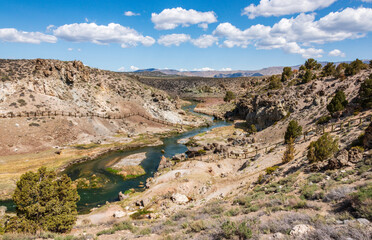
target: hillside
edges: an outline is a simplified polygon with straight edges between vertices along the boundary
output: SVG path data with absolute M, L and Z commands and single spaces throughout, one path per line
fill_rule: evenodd
M 236 101 L 236 110 L 232 113 L 235 120 L 232 126 L 217 128 L 185 140 L 190 148 L 185 155 L 178 155 L 170 159 L 162 159 L 157 174 L 146 182 L 147 190 L 140 193 L 129 193 L 122 201 L 108 205 L 80 218 L 77 224 L 75 236 L 84 231 L 91 231 L 89 224 L 96 226 L 91 236 L 97 235 L 99 239 L 109 239 L 125 237 L 143 239 L 271 239 L 370 239 L 372 233 L 371 220 L 371 126 L 372 110 L 367 108 L 361 111 L 358 98 L 361 83 L 368 79 L 372 71 L 368 69 L 344 79 L 329 77 L 318 77 L 307 83 L 294 84 L 290 81 L 284 83 L 280 89 L 270 89 L 270 81 L 265 81 L 254 87 L 247 88 L 247 92 Z M 310 143 L 320 138 L 327 131 L 333 139 L 338 139 L 338 151 L 326 160 L 313 163 L 309 161 L 308 150 Z M 302 133 L 294 141 L 294 159 L 288 163 L 282 162 L 283 155 L 287 147 L 284 143 L 284 133 L 291 120 L 297 120 L 303 128 Z M 321 117 L 328 114 L 326 107 L 337 91 L 343 89 L 349 102 L 348 107 L 327 123 L 317 124 Z M 257 125 L 257 133 L 250 128 L 251 124 Z M 293 76 L 293 80 L 301 77 L 300 73 Z M 357 199 L 360 194 L 365 200 Z M 110 220 L 118 224 L 112 225 Z M 321 72 L 314 71 L 319 76 Z
M 357 61 L 330 75 L 315 62 L 308 61 L 308 69 L 295 71 L 282 81 L 279 76 L 229 79 L 220 79 L 193 77 L 163 77 L 127 75 L 120 73 L 123 82 L 130 81 L 135 91 L 142 92 L 137 86 L 147 87 L 146 82 L 165 90 L 172 95 L 202 100 L 194 110 L 212 114 L 214 109 L 224 113 L 225 117 L 231 121 L 231 125 L 216 128 L 179 140 L 187 146 L 186 152 L 167 158 L 165 149 L 156 149 L 163 154 L 156 173 L 141 184 L 143 191 L 130 190 L 118 193 L 119 201 L 109 203 L 91 210 L 89 214 L 79 215 L 76 224 L 68 237 L 79 239 L 289 239 L 370 239 L 372 235 L 371 194 L 372 180 L 372 119 L 370 83 L 372 78 L 372 68 Z M 169 100 L 166 92 L 150 88 L 172 104 L 165 109 L 158 107 L 162 113 L 170 112 L 186 119 L 183 123 L 202 123 L 200 119 L 190 116 L 178 108 L 175 100 Z M 159 103 L 143 93 L 143 111 L 151 112 L 146 107 Z M 297 127 L 288 143 L 285 137 L 288 128 L 294 121 L 302 128 Z M 235 91 L 236 97 L 227 102 L 221 100 L 227 91 Z M 338 109 L 330 113 L 329 106 L 333 101 Z M 150 140 L 159 140 L 148 132 L 144 137 Z M 334 100 L 342 92 L 346 99 Z M 139 155 L 131 155 L 126 159 L 136 159 Z M 14 124 L 14 119 L 9 119 L 10 123 Z M 92 152 L 98 149 L 93 145 Z M 173 119 L 164 117 L 168 122 Z M 61 236 L 57 234 L 51 238 Z
M 35 169 L 43 165 L 59 169 L 74 161 L 92 158 L 110 150 L 157 143 L 159 139 L 154 137 L 144 138 L 144 135 L 168 132 L 177 130 L 170 124 L 175 124 L 195 126 L 204 124 L 203 120 L 187 115 L 181 108 L 181 102 L 172 98 L 166 93 L 141 83 L 131 76 L 123 74 L 91 68 L 78 61 L 66 62 L 55 60 L 36 59 L 34 60 L 0 60 L 0 114 L 1 118 L 0 139 L 0 180 L 1 198 L 8 198 L 13 189 L 18 178 L 25 171 Z M 119 119 L 113 119 L 133 114 L 141 114 Z M 168 124 L 163 124 L 149 119 L 163 121 Z

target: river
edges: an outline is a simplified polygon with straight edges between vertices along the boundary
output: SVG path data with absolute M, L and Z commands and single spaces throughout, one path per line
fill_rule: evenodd
M 93 174 L 107 180 L 102 188 L 79 189 L 80 200 L 78 203 L 78 210 L 80 214 L 89 212 L 92 208 L 101 206 L 108 202 L 118 201 L 118 194 L 120 191 L 124 193 L 125 191 L 133 188 L 137 191 L 143 191 L 144 189 L 143 185 L 146 181 L 147 178 L 152 177 L 157 170 L 162 154 L 166 157 L 171 157 L 177 154 L 187 152 L 187 147 L 183 144 L 177 143 L 178 139 L 188 138 L 217 127 L 232 125 L 229 122 L 218 120 L 213 122 L 210 126 L 206 127 L 196 128 L 187 132 L 162 139 L 164 145 L 145 147 L 128 150 L 112 152 L 99 157 L 93 160 L 73 165 L 68 168 L 64 171 L 72 180 L 83 177 L 88 178 L 92 176 Z M 133 179 L 125 180 L 120 176 L 114 174 L 106 170 L 108 166 L 126 156 L 142 152 L 146 152 L 146 158 L 142 161 L 141 165 L 147 173 L 142 176 Z M 14 211 L 14 207 L 11 201 L 0 201 L 0 205 L 6 205 L 10 211 Z M 193 105 L 185 106 L 183 109 L 194 113 L 193 109 L 195 108 L 196 104 L 191 104 Z M 161 153 L 163 149 L 165 153 Z

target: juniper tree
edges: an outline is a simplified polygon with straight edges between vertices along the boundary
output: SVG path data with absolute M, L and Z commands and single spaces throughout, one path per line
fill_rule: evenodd
M 311 163 L 321 161 L 327 160 L 328 159 L 334 155 L 334 153 L 338 151 L 338 141 L 337 139 L 332 137 L 329 133 L 326 133 L 323 135 L 316 141 L 311 142 L 308 148 L 308 152 L 307 156 L 309 160 Z
M 16 205 L 17 216 L 10 219 L 6 226 L 6 231 L 11 232 L 28 232 L 33 233 L 40 230 L 55 232 L 66 232 L 70 231 L 77 218 L 77 202 L 80 198 L 75 187 L 73 186 L 70 178 L 66 175 L 58 177 L 54 171 L 48 171 L 44 166 L 35 173 L 30 171 L 22 175 L 20 179 L 17 183 L 16 189 L 13 196 L 13 200 Z
M 293 120 L 289 122 L 287 129 L 285 133 L 285 138 L 284 136 L 285 142 L 287 145 L 292 137 L 293 141 L 294 140 L 302 134 L 302 126 L 300 126 L 296 120 Z
M 341 91 L 337 91 L 335 95 L 332 99 L 330 103 L 327 106 L 328 111 L 332 114 L 336 112 L 341 111 L 347 106 L 348 102 L 346 99 L 345 93 L 344 92 L 340 90 Z

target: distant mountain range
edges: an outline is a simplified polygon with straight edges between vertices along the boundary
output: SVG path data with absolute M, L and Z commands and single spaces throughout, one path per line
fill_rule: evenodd
M 157 69 L 153 68 L 137 70 L 137 71 L 133 72 L 140 75 L 149 76 L 191 76 L 198 77 L 221 78 L 228 78 L 243 77 L 264 76 L 268 76 L 276 74 L 281 74 L 284 66 L 277 66 L 275 67 L 271 67 L 265 68 L 258 70 L 243 70 L 221 71 L 182 71 L 171 69 Z M 291 66 L 292 69 L 299 69 L 300 65 Z M 318 62 L 324 66 L 329 62 Z M 369 60 L 361 60 L 365 63 L 369 63 Z M 337 65 L 343 62 L 335 62 L 336 66 Z M 346 63 L 350 63 L 352 61 L 343 61 Z

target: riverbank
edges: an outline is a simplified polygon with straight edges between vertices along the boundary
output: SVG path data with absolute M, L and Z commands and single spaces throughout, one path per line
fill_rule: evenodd
M 126 135 L 119 134 L 114 136 L 109 141 L 102 143 L 77 144 L 55 148 L 51 148 L 36 153 L 1 156 L 0 173 L 0 200 L 6 200 L 11 199 L 12 194 L 16 186 L 16 183 L 21 175 L 27 171 L 35 171 L 42 166 L 62 172 L 67 168 L 73 165 L 93 160 L 110 152 L 142 148 L 148 146 L 155 146 L 162 145 L 161 139 L 167 137 L 178 134 L 189 130 L 191 128 L 185 127 L 182 129 L 166 128 L 161 132 L 153 134 L 140 134 L 136 136 L 129 137 Z

